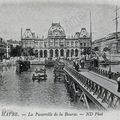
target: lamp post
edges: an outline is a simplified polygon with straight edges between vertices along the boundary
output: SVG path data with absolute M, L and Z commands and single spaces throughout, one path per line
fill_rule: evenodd
M 111 49 L 110 51 L 110 56 L 109 69 L 108 73 L 109 75 L 109 79 L 111 79 Z
M 89 60 L 90 58 L 89 69 L 91 69 L 92 65 L 91 67 L 92 59 L 92 23 L 91 14 L 91 10 L 90 13 L 90 56 Z

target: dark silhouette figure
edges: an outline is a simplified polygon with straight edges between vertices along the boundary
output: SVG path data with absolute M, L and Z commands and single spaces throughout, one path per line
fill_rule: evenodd
M 84 61 L 85 60 L 80 60 L 80 64 L 82 69 L 83 69 L 85 64 Z
M 73 65 L 75 68 L 76 64 L 75 61 L 73 61 Z
M 94 59 L 94 67 L 98 67 L 98 59 Z
M 75 70 L 78 71 L 79 71 L 79 64 L 77 62 L 75 65 Z
M 117 79 L 118 86 L 118 90 L 116 91 L 120 92 L 120 74 Z
M 112 77 L 112 72 L 110 70 L 108 73 L 109 79 L 113 78 Z

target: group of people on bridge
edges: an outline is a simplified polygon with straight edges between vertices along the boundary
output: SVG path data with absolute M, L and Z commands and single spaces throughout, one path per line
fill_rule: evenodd
M 81 61 L 73 60 L 73 65 L 76 71 L 79 71 L 79 67 L 80 68 L 84 69 L 85 65 L 85 60 L 83 59 L 79 60 Z
M 93 67 L 99 67 L 98 57 L 97 59 L 97 57 L 93 57 L 89 60 L 84 59 L 86 58 L 82 58 L 79 60 L 73 60 L 73 65 L 76 71 L 79 71 L 79 68 L 84 69 L 85 67 L 89 69 L 90 71 L 92 68 Z

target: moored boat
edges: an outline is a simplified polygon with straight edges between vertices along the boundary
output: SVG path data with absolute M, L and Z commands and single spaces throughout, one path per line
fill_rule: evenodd
M 41 81 L 42 80 L 46 80 L 47 78 L 46 69 L 45 68 L 43 69 L 41 68 L 40 70 L 36 69 L 32 77 L 33 82 L 35 80 Z
M 30 61 L 24 60 L 17 60 L 16 63 L 16 72 L 19 73 L 26 71 L 30 68 Z

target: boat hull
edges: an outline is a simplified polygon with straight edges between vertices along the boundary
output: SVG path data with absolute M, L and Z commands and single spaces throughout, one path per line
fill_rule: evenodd
M 42 80 L 46 80 L 47 79 L 47 75 L 46 74 L 42 75 L 38 74 L 40 75 L 34 75 L 34 73 L 32 79 L 33 81 L 37 80 L 42 81 Z
M 30 61 L 26 61 L 18 60 L 16 63 L 16 72 L 19 73 L 26 71 L 28 71 L 29 68 L 30 70 Z

